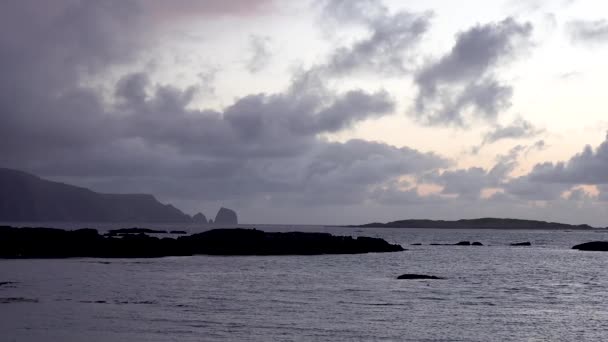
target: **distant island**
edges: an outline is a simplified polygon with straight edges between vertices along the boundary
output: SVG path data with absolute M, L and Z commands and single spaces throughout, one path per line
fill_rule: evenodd
M 309 255 L 332 254 L 355 254 L 377 252 L 394 252 L 405 251 L 400 245 L 391 244 L 381 238 L 337 236 L 326 233 L 298 232 L 266 232 L 254 229 L 217 229 L 178 238 L 148 236 L 143 232 L 155 234 L 167 232 L 138 228 L 122 229 L 101 236 L 95 229 L 66 230 L 49 228 L 17 228 L 6 226 L 0 226 L 0 258 L 59 258 L 82 257 L 117 258 L 132 258 L 203 255 Z
M 464 219 L 451 221 L 447 220 L 412 219 L 395 221 L 386 223 L 381 223 L 375 222 L 362 225 L 352 225 L 348 227 L 373 228 L 428 228 L 451 229 L 515 229 L 536 230 L 582 230 L 593 229 L 595 228 L 586 224 L 576 225 L 542 221 L 504 218 L 481 218 L 477 219 Z
M 192 217 L 171 205 L 160 203 L 154 196 L 146 194 L 105 194 L 95 192 L 89 189 L 43 179 L 39 177 L 22 171 L 4 168 L 0 168 L 0 221 L 5 222 L 121 222 L 163 222 L 232 225 L 238 224 L 237 212 L 227 208 L 221 208 L 218 212 L 214 221 L 206 219 L 201 212 Z

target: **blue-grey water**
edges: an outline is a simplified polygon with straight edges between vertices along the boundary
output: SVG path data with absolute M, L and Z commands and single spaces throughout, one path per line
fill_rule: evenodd
M 377 236 L 405 246 L 408 252 L 355 255 L 222 257 L 210 256 L 176 257 L 146 259 L 0 260 L 0 341 L 306 341 L 601 341 L 608 337 L 608 253 L 575 251 L 570 249 L 574 244 L 596 240 L 608 240 L 608 232 L 570 231 L 383 229 L 266 226 L 265 230 L 327 231 L 335 234 Z M 401 273 L 420 273 L 441 276 L 445 280 L 395 280 Z M 432 246 L 428 243 L 454 243 L 462 240 L 481 241 L 484 247 Z M 511 242 L 532 241 L 533 247 L 510 247 Z M 204 228 L 190 227 L 194 232 Z M 413 243 L 424 243 L 420 246 L 409 246 Z

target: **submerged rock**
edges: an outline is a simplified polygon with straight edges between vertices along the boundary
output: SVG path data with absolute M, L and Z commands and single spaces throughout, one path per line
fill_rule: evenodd
M 215 217 L 214 224 L 219 225 L 236 225 L 238 224 L 238 220 L 237 213 L 233 210 L 227 208 L 221 207 Z
M 471 242 L 467 241 L 462 241 L 455 244 L 457 246 L 470 246 L 471 244 Z
M 512 243 L 509 245 L 514 246 L 530 246 L 532 245 L 531 242 L 521 242 L 519 243 Z
M 428 275 L 414 274 L 403 274 L 396 278 L 399 280 L 411 280 L 430 279 L 434 280 L 437 279 L 445 279 L 440 277 Z
M 608 241 L 593 241 L 595 242 L 590 242 L 577 245 L 571 248 L 574 249 L 585 251 L 608 251 Z

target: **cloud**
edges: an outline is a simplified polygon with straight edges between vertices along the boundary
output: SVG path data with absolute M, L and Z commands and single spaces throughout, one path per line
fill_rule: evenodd
M 608 135 L 607 139 L 603 142 L 595 149 L 588 145 L 580 152 L 565 162 L 550 163 L 550 162 L 538 164 L 534 167 L 529 176 L 531 180 L 540 183 L 586 184 L 594 185 L 595 184 L 608 184 L 608 173 L 605 171 L 608 170 Z
M 608 20 L 603 19 L 594 21 L 586 20 L 578 20 L 569 22 L 567 26 L 568 34 L 569 32 L 571 38 L 574 42 L 578 42 L 591 44 L 606 43 L 608 42 Z
M 465 126 L 468 122 L 469 116 L 481 120 L 494 121 L 500 112 L 509 107 L 513 90 L 496 79 L 496 69 L 502 64 L 514 58 L 530 37 L 532 30 L 531 23 L 519 23 L 510 17 L 500 22 L 476 26 L 459 34 L 455 44 L 449 53 L 421 68 L 417 73 L 415 81 L 419 88 L 415 106 L 415 115 L 421 122 L 431 125 L 448 125 Z
M 269 63 L 272 56 L 270 49 L 270 45 L 271 41 L 270 37 L 255 35 L 251 35 L 249 41 L 250 45 L 251 55 L 249 59 L 246 63 L 246 67 L 248 71 L 252 73 L 256 73 L 262 70 L 267 67 Z
M 274 0 L 178 0 L 174 1 L 156 0 L 137 0 L 138 3 L 146 13 L 157 21 L 173 21 L 191 18 L 217 16 L 252 16 L 261 13 L 273 4 Z
M 12 90 L 0 94 L 1 124 L 0 164 L 109 192 L 151 192 L 166 200 L 192 204 L 217 201 L 268 201 L 281 204 L 306 205 L 362 203 L 368 200 L 373 189 L 407 174 L 414 174 L 449 165 L 449 161 L 440 156 L 408 148 L 361 140 L 330 142 L 321 136 L 349 128 L 364 120 L 391 114 L 395 111 L 395 101 L 384 89 L 373 92 L 355 89 L 337 92 L 327 88 L 322 74 L 315 68 L 301 72 L 285 90 L 270 94 L 264 93 L 244 95 L 222 109 L 199 109 L 191 104 L 199 92 L 208 90 L 206 83 L 183 87 L 153 82 L 145 69 L 124 74 L 113 84 L 106 82 L 103 92 L 82 80 L 127 61 L 134 53 L 128 48 L 138 46 L 136 28 L 122 12 L 130 10 L 136 18 L 142 9 L 122 1 L 102 3 L 68 2 L 50 18 L 40 13 L 46 24 L 27 32 L 24 17 L 14 23 L 15 27 L 25 30 L 26 43 L 6 34 L 0 36 L 4 53 L 0 61 L 0 70 L 8 77 L 0 79 L 0 88 Z M 88 48 L 72 43 L 68 33 L 79 39 L 89 37 Z M 17 6 L 25 17 L 31 9 Z M 125 46 L 125 37 L 135 41 Z
M 327 0 L 322 2 L 324 6 L 323 11 L 326 20 L 331 19 L 347 24 L 352 23 L 365 27 L 368 32 L 364 38 L 357 40 L 349 46 L 340 47 L 333 51 L 325 68 L 328 73 L 335 76 L 341 76 L 356 72 L 374 72 L 392 76 L 411 71 L 412 67 L 413 50 L 427 31 L 430 25 L 430 13 L 417 14 L 404 11 L 393 13 L 379 1 L 363 0 Z
M 542 130 L 536 128 L 533 124 L 526 120 L 522 118 L 518 118 L 511 123 L 511 124 L 504 126 L 499 125 L 495 126 L 493 130 L 485 134 L 483 141 L 483 144 L 491 144 L 496 142 L 500 140 L 509 139 L 522 139 L 531 138 L 537 136 L 543 132 Z

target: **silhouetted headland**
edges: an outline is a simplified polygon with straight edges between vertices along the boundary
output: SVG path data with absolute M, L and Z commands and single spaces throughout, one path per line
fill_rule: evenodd
M 204 255 L 309 255 L 332 254 L 355 254 L 375 252 L 396 252 L 405 250 L 399 245 L 391 244 L 380 238 L 362 237 L 336 236 L 326 233 L 291 232 L 266 232 L 254 229 L 216 229 L 192 235 L 175 238 L 164 237 L 158 238 L 141 233 L 116 235 L 116 234 L 101 235 L 94 229 L 81 229 L 72 231 L 50 228 L 18 228 L 3 226 L 0 230 L 0 258 L 56 258 L 79 257 L 125 258 Z
M 451 229 L 518 229 L 533 230 L 537 229 L 544 230 L 575 230 L 592 229 L 594 228 L 586 224 L 576 225 L 543 221 L 501 218 L 481 218 L 477 219 L 464 219 L 451 221 L 447 220 L 412 219 L 395 221 L 386 223 L 378 223 L 378 222 L 361 225 L 354 225 L 349 227 L 374 228 L 428 228 Z
M 0 168 L 0 222 L 103 222 L 169 222 L 180 223 L 213 224 L 213 220 L 208 221 L 204 214 L 198 213 L 192 217 L 171 205 L 159 202 L 154 196 L 147 194 L 110 194 L 98 193 L 86 188 L 43 179 L 37 176 L 22 171 L 4 168 Z M 219 225 L 238 225 L 238 217 L 236 211 L 222 207 L 218 212 L 215 218 L 215 223 Z
M 572 249 L 580 250 L 585 251 L 603 251 L 608 252 L 608 241 L 594 241 L 573 246 Z

